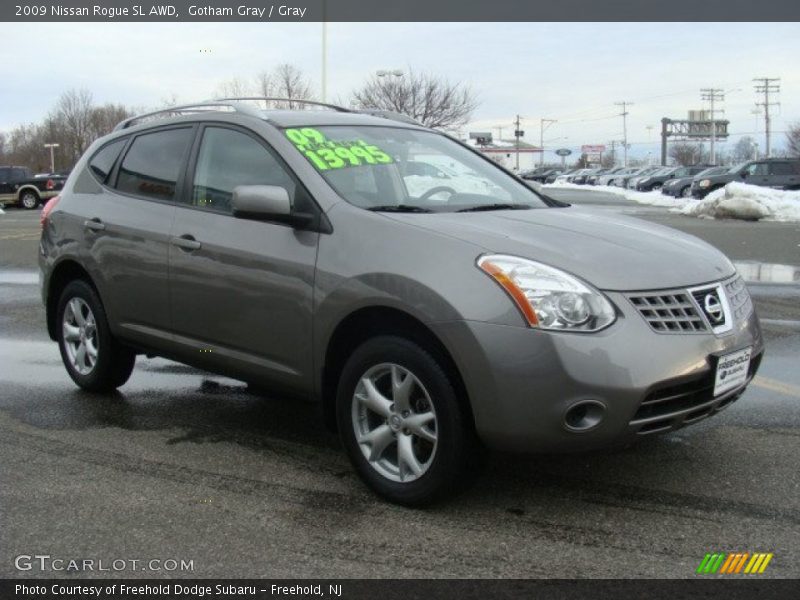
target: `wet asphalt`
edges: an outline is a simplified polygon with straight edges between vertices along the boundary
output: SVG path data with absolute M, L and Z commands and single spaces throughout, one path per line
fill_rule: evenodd
M 139 358 L 133 378 L 117 394 L 96 396 L 79 391 L 64 372 L 56 346 L 46 336 L 35 273 L 39 214 L 11 209 L 0 217 L 0 576 L 254 577 L 691 577 L 706 552 L 774 552 L 765 576 L 800 577 L 800 238 L 800 224 L 697 220 L 584 192 L 559 192 L 583 209 L 620 211 L 696 234 L 727 252 L 746 276 L 764 327 L 767 352 L 759 375 L 742 398 L 713 418 L 668 435 L 646 439 L 628 448 L 572 456 L 490 456 L 471 488 L 453 500 L 425 511 L 404 509 L 379 501 L 359 483 L 333 436 L 325 430 L 313 405 L 262 395 L 235 381 L 209 375 L 160 359 Z M 39 554 L 61 559 L 194 561 L 192 571 L 141 570 L 64 572 L 17 571 L 13 563 L 16 556 Z

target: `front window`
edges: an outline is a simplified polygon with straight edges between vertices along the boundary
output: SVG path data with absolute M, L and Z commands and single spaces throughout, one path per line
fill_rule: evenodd
M 541 208 L 548 205 L 526 185 L 447 137 L 433 132 L 381 126 L 324 126 L 285 129 L 286 136 L 337 192 L 350 203 L 366 209 L 379 210 L 400 210 L 412 212 L 449 212 L 473 210 Z

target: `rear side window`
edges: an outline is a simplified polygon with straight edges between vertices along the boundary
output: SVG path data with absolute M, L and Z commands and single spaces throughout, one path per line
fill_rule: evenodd
M 774 163 L 770 163 L 770 174 L 779 176 L 786 175 L 791 175 L 795 173 L 791 163 L 787 162 L 776 162 Z
M 177 183 L 192 136 L 192 128 L 180 128 L 153 132 L 137 136 L 126 153 L 120 168 L 116 186 L 120 191 L 158 200 L 171 200 L 175 198 Z
M 101 183 L 106 183 L 109 175 L 115 163 L 127 140 L 127 138 L 112 142 L 103 147 L 94 155 L 89 164 L 91 170 Z

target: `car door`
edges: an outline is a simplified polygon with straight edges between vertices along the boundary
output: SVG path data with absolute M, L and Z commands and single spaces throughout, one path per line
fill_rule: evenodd
M 793 164 L 789 161 L 774 161 L 769 164 L 769 186 L 781 189 L 794 187 L 799 183 L 797 174 Z
M 231 205 L 233 190 L 238 185 L 279 185 L 288 190 L 295 209 L 305 212 L 318 210 L 305 189 L 277 155 L 261 138 L 244 129 L 215 124 L 204 126 L 200 131 L 189 170 L 185 197 L 178 207 L 171 232 L 170 255 L 170 296 L 173 331 L 192 361 L 232 375 L 294 389 L 310 386 L 313 282 L 319 233 L 315 231 L 296 229 L 288 225 L 233 217 Z
M 743 172 L 745 182 L 753 185 L 766 186 L 770 185 L 769 182 L 769 170 L 768 163 L 764 162 L 755 162 L 748 165 Z
M 13 188 L 10 181 L 11 177 L 11 167 L 0 167 L 0 206 L 5 203 L 15 201 L 15 195 L 13 192 Z
M 159 346 L 169 334 L 168 259 L 167 247 L 175 206 L 175 198 L 180 192 L 182 178 L 194 134 L 192 125 L 150 130 L 126 139 L 112 141 L 96 153 L 89 162 L 89 172 L 101 185 L 98 192 L 86 184 L 75 185 L 83 192 L 74 194 L 75 213 L 80 221 L 77 225 L 82 230 L 83 244 L 89 256 L 88 263 L 95 274 L 112 327 L 130 340 L 141 342 L 145 346 Z M 123 157 L 116 159 L 122 150 Z

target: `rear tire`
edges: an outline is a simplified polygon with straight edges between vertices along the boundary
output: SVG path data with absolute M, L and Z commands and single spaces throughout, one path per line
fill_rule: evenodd
M 80 388 L 93 392 L 108 392 L 120 387 L 130 378 L 135 362 L 135 353 L 118 342 L 111 333 L 104 308 L 96 292 L 86 281 L 76 280 L 69 283 L 62 292 L 58 302 L 57 319 L 57 337 L 62 359 L 69 375 Z
M 19 201 L 20 206 L 28 210 L 32 210 L 39 206 L 40 202 L 40 198 L 38 194 L 29 189 L 24 191 L 20 194 Z
M 355 350 L 344 366 L 337 389 L 336 410 L 338 428 L 343 445 L 360 478 L 375 492 L 389 501 L 408 506 L 423 506 L 439 500 L 461 488 L 470 480 L 477 444 L 471 420 L 457 398 L 456 387 L 439 359 L 421 346 L 402 337 L 386 335 L 370 339 Z

